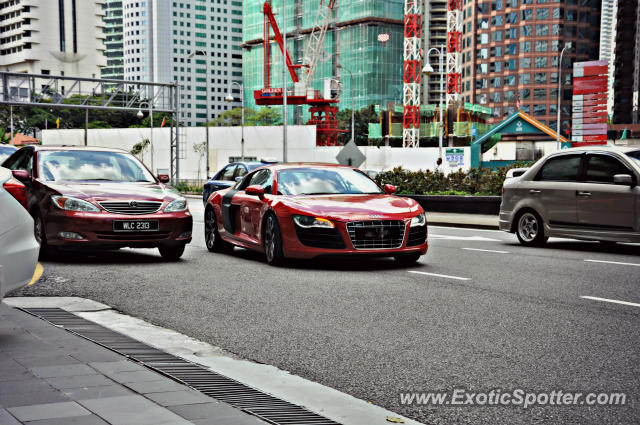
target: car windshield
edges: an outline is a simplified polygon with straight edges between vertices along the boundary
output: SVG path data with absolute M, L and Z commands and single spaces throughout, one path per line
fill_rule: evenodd
M 298 169 L 286 169 L 278 172 L 278 192 L 284 195 L 309 195 L 332 194 L 380 194 L 382 191 L 377 184 L 361 172 L 347 168 L 302 168 Z
M 633 160 L 639 165 L 640 165 L 640 150 L 636 150 L 636 151 L 627 152 L 626 155 L 630 157 Z
M 39 156 L 38 166 L 40 176 L 48 181 L 102 181 L 125 182 L 155 182 L 154 176 L 133 156 L 125 153 L 102 151 L 79 151 L 42 151 Z

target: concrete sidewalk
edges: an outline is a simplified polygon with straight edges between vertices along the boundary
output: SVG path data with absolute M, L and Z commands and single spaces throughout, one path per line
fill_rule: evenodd
M 127 358 L 24 312 L 0 303 L 0 425 L 28 424 L 39 425 L 189 425 L 265 425 L 265 422 L 159 374 Z
M 499 219 L 498 215 L 468 214 L 431 212 L 427 212 L 427 221 L 428 225 L 441 226 L 457 227 L 486 229 L 495 230 L 499 230 Z

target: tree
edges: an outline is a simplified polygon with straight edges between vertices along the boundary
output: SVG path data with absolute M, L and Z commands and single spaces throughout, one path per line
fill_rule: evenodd
M 203 142 L 196 144 L 193 145 L 193 149 L 199 156 L 198 163 L 198 167 L 197 176 L 198 184 L 200 187 L 202 183 L 201 180 L 201 166 L 202 160 L 205 155 L 207 150 L 206 141 L 203 141 Z
M 355 141 L 357 145 L 365 146 L 369 144 L 368 135 L 368 123 L 380 123 L 380 116 L 375 111 L 374 105 L 371 105 L 355 112 L 354 116 L 355 126 Z M 347 129 L 348 132 L 340 134 L 339 141 L 343 144 L 347 143 L 351 138 L 351 109 L 345 109 L 338 112 L 337 117 L 341 129 Z
M 148 138 L 144 138 L 139 142 L 134 145 L 130 151 L 130 153 L 137 157 L 141 160 L 140 161 L 144 163 L 144 155 L 145 151 L 149 148 L 150 144 L 150 140 Z
M 273 126 L 282 124 L 282 116 L 280 111 L 275 108 L 264 107 L 259 109 L 245 108 L 245 126 Z M 221 114 L 215 119 L 208 124 L 211 126 L 241 126 L 242 108 L 234 108 Z

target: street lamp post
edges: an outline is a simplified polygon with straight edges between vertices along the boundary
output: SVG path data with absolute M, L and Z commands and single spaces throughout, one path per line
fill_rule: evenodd
M 562 65 L 563 55 L 566 49 L 571 49 L 571 42 L 567 42 L 561 52 L 558 66 L 559 70 L 558 75 L 558 94 L 557 99 L 558 97 L 557 106 L 557 150 L 560 150 L 561 147 L 560 142 L 561 112 L 561 105 L 562 91 L 561 87 L 562 81 Z
M 209 119 L 210 121 L 209 111 L 209 59 L 206 51 L 201 50 L 197 50 L 191 53 L 188 56 L 191 60 L 194 56 L 199 55 L 205 57 L 206 73 L 206 102 L 205 106 L 206 116 L 205 124 L 206 134 L 206 175 L 208 180 L 210 176 L 209 153 Z
M 154 162 L 154 156 L 153 133 L 153 129 L 154 125 L 153 118 L 153 114 L 152 101 L 146 102 L 140 102 L 140 106 L 146 105 L 148 106 L 150 121 L 150 139 L 151 161 L 151 169 L 153 174 L 155 175 Z M 139 109 L 136 115 L 141 120 L 143 116 L 143 113 L 141 109 Z
M 351 141 L 355 143 L 355 122 L 354 113 L 355 115 L 354 106 L 354 93 L 353 76 L 352 72 L 348 69 L 341 65 L 339 65 L 338 68 L 343 69 L 349 73 L 350 74 L 351 94 L 351 108 L 352 112 L 351 117 Z
M 287 62 L 286 58 L 287 46 L 286 14 L 286 0 L 282 0 L 282 23 L 283 45 L 283 162 L 287 163 L 287 86 L 286 82 L 287 80 Z
M 443 118 L 444 112 L 443 107 L 445 106 L 443 103 L 444 81 L 444 47 L 445 46 L 441 45 L 440 49 L 434 48 L 429 49 L 426 55 L 427 59 L 433 50 L 439 53 L 439 61 L 440 83 L 440 104 L 439 106 L 440 112 L 439 145 L 439 163 L 442 164 L 443 150 Z M 422 70 L 423 74 L 428 76 L 434 72 L 433 68 L 427 60 L 427 63 Z
M 225 100 L 230 103 L 234 101 L 233 94 L 232 96 L 231 87 L 236 84 L 240 89 L 241 107 L 241 161 L 244 161 L 245 155 L 244 142 L 245 144 L 244 133 L 245 116 L 244 99 L 244 95 L 243 84 L 235 81 L 232 81 L 229 83 L 228 94 Z

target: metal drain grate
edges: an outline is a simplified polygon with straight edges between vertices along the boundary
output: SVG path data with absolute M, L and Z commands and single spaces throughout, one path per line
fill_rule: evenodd
M 227 377 L 211 371 L 201 366 L 157 349 L 59 308 L 22 308 L 21 310 L 47 321 L 77 335 L 134 360 L 149 368 L 218 400 L 225 402 L 274 425 L 339 425 L 338 423 L 310 411 L 302 407 L 272 396 Z

